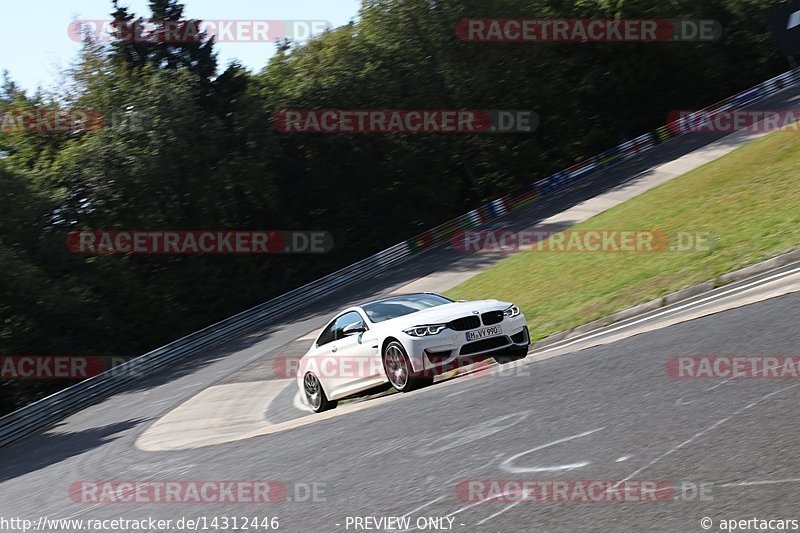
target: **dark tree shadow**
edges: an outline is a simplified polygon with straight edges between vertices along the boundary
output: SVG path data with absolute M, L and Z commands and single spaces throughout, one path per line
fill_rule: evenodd
M 120 437 L 120 433 L 130 430 L 141 424 L 146 419 L 133 419 L 77 432 L 64 433 L 56 432 L 52 426 L 5 447 L 0 455 L 0 483 L 50 466 L 108 443 Z

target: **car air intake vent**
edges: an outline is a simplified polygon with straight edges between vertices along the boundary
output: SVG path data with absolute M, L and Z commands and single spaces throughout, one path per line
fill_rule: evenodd
M 515 343 L 519 344 L 527 342 L 528 339 L 526 337 L 527 333 L 525 329 L 523 329 L 523 330 L 516 334 L 511 336 L 512 341 Z
M 495 349 L 503 347 L 509 344 L 509 339 L 505 336 L 497 337 L 485 339 L 464 345 L 460 351 L 460 355 L 468 355 Z
M 493 312 L 488 312 L 481 315 L 482 320 L 484 325 L 488 326 L 500 323 L 504 317 L 503 311 L 491 311 Z
M 469 316 L 454 320 L 446 325 L 451 329 L 457 331 L 465 331 L 473 329 L 480 327 L 480 320 L 478 316 Z

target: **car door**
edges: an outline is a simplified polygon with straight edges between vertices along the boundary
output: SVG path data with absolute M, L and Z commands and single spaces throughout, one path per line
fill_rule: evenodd
M 313 372 L 323 384 L 323 387 L 327 392 L 329 389 L 325 375 L 320 372 L 320 368 L 325 360 L 331 357 L 333 344 L 335 337 L 334 329 L 337 321 L 334 319 L 326 326 L 316 340 L 314 345 L 303 359 L 298 373 L 303 375 L 307 372 Z
M 378 368 L 375 366 L 373 345 L 377 342 L 371 335 L 365 320 L 358 311 L 351 311 L 337 318 L 334 324 L 333 333 L 335 340 L 330 343 L 330 353 L 331 359 L 322 363 L 322 370 L 331 386 L 330 394 L 332 399 L 351 394 L 372 386 L 380 380 Z M 344 329 L 352 324 L 357 324 L 363 327 L 366 331 L 361 333 L 345 335 Z

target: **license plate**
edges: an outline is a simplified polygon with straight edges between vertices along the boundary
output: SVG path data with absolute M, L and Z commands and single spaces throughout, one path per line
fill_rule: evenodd
M 467 342 L 477 340 L 499 335 L 502 333 L 500 326 L 493 326 L 482 329 L 474 331 L 466 332 L 466 338 Z

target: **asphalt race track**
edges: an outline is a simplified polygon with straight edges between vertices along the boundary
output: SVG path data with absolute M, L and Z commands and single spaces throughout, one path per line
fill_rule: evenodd
M 790 294 L 604 345 L 479 378 L 454 380 L 374 408 L 304 427 L 237 443 L 180 452 L 145 453 L 131 447 L 136 433 L 131 422 L 71 436 L 37 439 L 36 448 L 13 447 L 4 456 L 3 516 L 19 515 L 82 518 L 211 516 L 228 514 L 280 516 L 283 531 L 345 531 L 347 516 L 453 517 L 453 531 L 700 531 L 699 519 L 794 518 L 797 512 L 793 494 L 799 481 L 795 427 L 800 381 L 783 379 L 743 380 L 675 379 L 666 372 L 667 360 L 682 354 L 797 355 L 800 294 Z M 72 481 L 89 480 L 179 479 L 184 480 L 278 480 L 286 484 L 289 499 L 303 498 L 308 487 L 317 484 L 317 500 L 259 505 L 206 505 L 73 504 L 67 497 Z M 659 480 L 675 488 L 668 500 L 643 503 L 470 503 L 458 495 L 458 484 L 470 480 Z M 92 449 L 74 445 L 94 440 Z M 702 501 L 694 488 L 704 487 Z
M 410 517 L 451 518 L 453 531 L 701 531 L 700 518 L 725 519 L 800 519 L 793 497 L 800 481 L 795 432 L 799 381 L 779 379 L 721 380 L 672 378 L 666 371 L 667 360 L 680 355 L 800 355 L 800 296 L 795 292 L 487 376 L 457 379 L 365 409 L 289 430 L 230 443 L 174 452 L 145 452 L 134 447 L 135 440 L 157 420 L 208 387 L 225 380 L 323 325 L 330 314 L 351 302 L 383 294 L 464 258 L 443 245 L 345 294 L 339 292 L 279 323 L 215 349 L 213 353 L 137 385 L 5 449 L 0 460 L 0 516 L 28 518 L 163 518 L 231 516 L 278 516 L 282 531 L 364 531 L 348 525 L 348 517 Z M 82 480 L 275 480 L 286 486 L 288 500 L 272 504 L 77 504 L 70 499 L 69 486 Z M 659 480 L 673 488 L 662 501 L 639 503 L 595 503 L 473 502 L 460 497 L 457 486 L 471 480 Z M 502 219 L 504 226 L 530 225 L 630 179 L 651 167 L 690 152 L 719 137 L 705 135 L 682 138 L 660 146 L 640 158 L 598 174 L 581 186 Z M 791 108 L 800 91 L 797 87 L 758 104 L 765 109 Z M 500 258 L 488 256 L 480 259 L 489 265 Z

